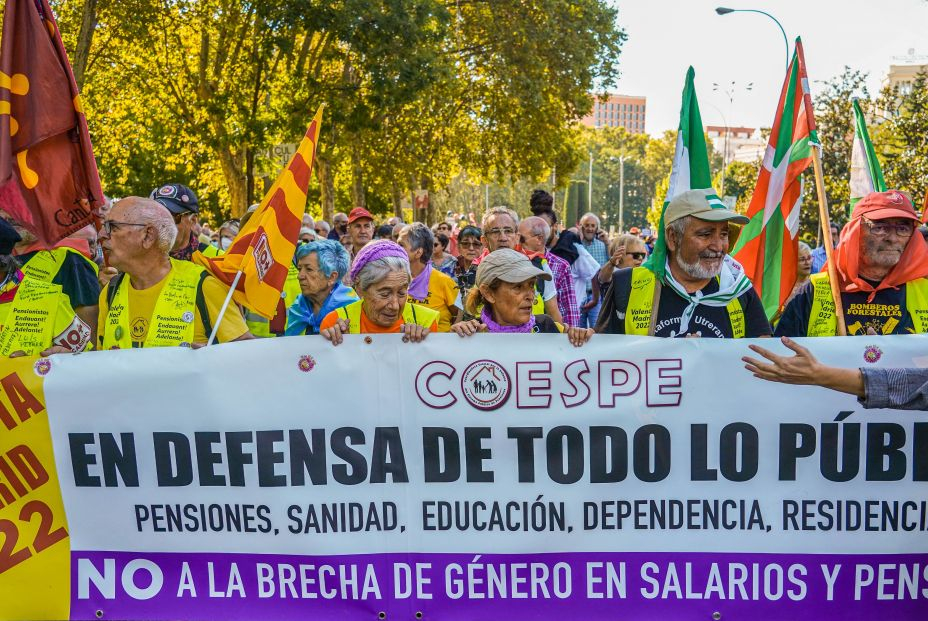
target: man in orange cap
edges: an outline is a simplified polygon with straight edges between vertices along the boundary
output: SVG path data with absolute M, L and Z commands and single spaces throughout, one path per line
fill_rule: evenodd
M 858 202 L 835 250 L 834 257 L 846 326 L 848 335 L 927 333 L 928 329 L 928 245 L 916 230 L 919 220 L 910 200 L 898 190 L 870 193 Z M 788 304 L 776 329 L 776 336 L 832 336 L 836 334 L 837 320 L 827 271 L 811 275 L 809 284 Z

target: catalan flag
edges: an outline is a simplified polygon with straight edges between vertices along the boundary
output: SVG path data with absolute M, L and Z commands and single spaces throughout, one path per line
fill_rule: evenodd
M 199 252 L 194 253 L 193 261 L 203 266 L 212 274 L 231 287 L 238 273 L 242 273 L 233 292 L 234 300 L 268 319 L 273 319 L 282 304 L 281 294 L 293 256 L 302 221 L 322 117 L 322 106 L 317 112 L 295 154 L 263 199 L 256 211 L 240 231 L 225 254 L 210 259 Z

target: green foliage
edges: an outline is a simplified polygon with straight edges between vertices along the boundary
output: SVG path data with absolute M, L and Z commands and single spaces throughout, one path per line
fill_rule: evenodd
M 206 213 L 217 219 L 239 212 L 262 195 L 262 176 L 275 177 L 280 166 L 265 156 L 272 145 L 298 142 L 318 104 L 326 104 L 316 175 L 319 182 L 309 193 L 320 200 L 309 211 L 319 214 L 363 204 L 380 214 L 398 209 L 400 199 L 421 186 L 438 192 L 463 174 L 470 181 L 546 178 L 552 169 L 571 170 L 579 162 L 573 123 L 590 109 L 592 88 L 609 88 L 615 81 L 624 33 L 616 24 L 616 10 L 605 0 L 512 0 L 447 2 L 443 0 L 269 0 L 256 3 L 249 0 L 98 0 L 82 95 L 105 189 L 110 195 L 146 194 L 159 183 L 181 180 L 197 190 Z M 86 3 L 82 0 L 52 0 L 67 47 L 73 52 Z
M 732 196 L 736 197 L 735 210 L 741 213 L 746 213 L 758 178 L 760 167 L 760 160 L 752 163 L 737 161 L 731 161 L 725 171 L 725 180 L 724 184 L 726 196 Z M 713 183 L 716 188 L 722 187 L 721 179 L 722 175 L 721 170 L 714 178 Z
M 880 159 L 887 187 L 907 192 L 913 199 L 918 209 L 928 197 L 928 73 L 922 71 L 913 83 L 911 91 L 904 97 L 894 90 L 884 90 L 875 108 L 885 111 L 887 118 L 872 129 L 874 145 Z

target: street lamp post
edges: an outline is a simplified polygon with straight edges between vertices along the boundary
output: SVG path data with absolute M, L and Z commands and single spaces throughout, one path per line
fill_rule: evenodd
M 717 14 L 721 16 L 736 12 L 748 12 L 761 14 L 769 18 L 774 21 L 780 30 L 784 40 L 786 51 L 786 66 L 789 67 L 790 58 L 788 38 L 782 25 L 773 15 L 764 11 L 752 9 L 735 9 L 723 7 L 717 7 L 715 10 Z
M 720 192 L 724 197 L 724 190 L 727 166 L 729 162 L 730 150 L 730 136 L 731 128 L 726 117 L 717 106 L 709 104 L 718 111 L 722 118 L 725 125 L 725 134 L 723 144 L 723 163 Z M 713 83 L 713 91 L 723 91 L 729 100 L 729 113 L 730 115 L 733 107 L 733 99 L 738 90 L 736 83 L 733 80 L 727 88 L 722 87 L 717 83 Z M 742 88 L 747 91 L 751 91 L 753 87 L 753 81 Z
M 592 212 L 593 210 L 593 205 L 592 201 L 593 195 L 593 152 L 591 147 L 589 154 L 590 154 L 589 167 L 588 194 L 588 210 Z
M 619 158 L 620 167 L 619 192 L 619 202 L 618 219 L 619 233 L 621 234 L 624 230 L 624 155 Z

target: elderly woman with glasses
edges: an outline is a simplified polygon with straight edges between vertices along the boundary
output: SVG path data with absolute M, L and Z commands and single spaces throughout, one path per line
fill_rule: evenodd
M 424 340 L 429 333 L 437 331 L 439 315 L 438 311 L 408 302 L 407 294 L 412 278 L 408 255 L 402 246 L 389 240 L 375 240 L 362 247 L 355 257 L 349 275 L 349 279 L 360 300 L 331 312 L 322 320 L 319 333 L 334 345 L 340 344 L 345 334 L 402 333 L 405 341 L 418 342 Z
M 593 329 L 565 326 L 545 314 L 533 315 L 537 278 L 548 280 L 552 277 L 549 273 L 534 266 L 528 257 L 518 251 L 503 248 L 495 251 L 484 257 L 477 268 L 475 285 L 468 295 L 466 305 L 470 314 L 479 315 L 479 319 L 461 322 L 452 326 L 452 331 L 463 337 L 472 335 L 478 332 L 501 333 L 566 333 L 570 343 L 578 347 L 584 345 L 594 333 Z

